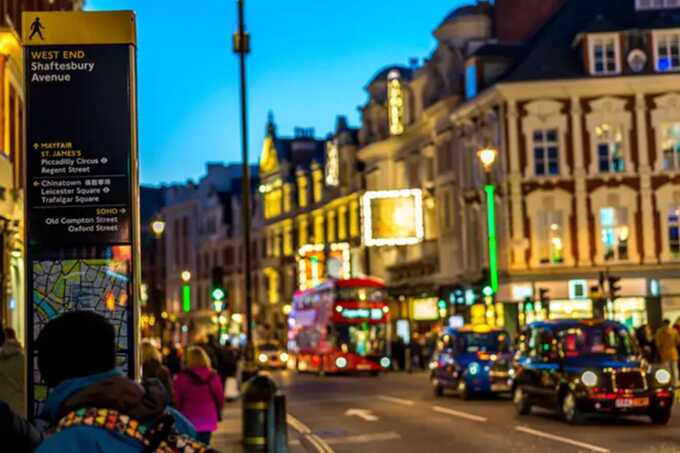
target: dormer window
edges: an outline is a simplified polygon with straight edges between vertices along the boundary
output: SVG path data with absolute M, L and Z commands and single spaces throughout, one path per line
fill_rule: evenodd
M 590 71 L 591 75 L 609 75 L 621 73 L 619 38 L 617 34 L 600 34 L 589 37 L 589 45 Z
M 658 72 L 663 72 L 680 71 L 680 31 L 674 31 L 654 32 L 654 37 L 655 67 Z

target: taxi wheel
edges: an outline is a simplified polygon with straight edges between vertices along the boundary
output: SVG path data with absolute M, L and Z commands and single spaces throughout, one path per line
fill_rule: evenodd
M 672 415 L 672 410 L 669 408 L 665 408 L 663 409 L 653 409 L 650 413 L 650 418 L 653 424 L 658 425 L 667 425 Z
M 433 382 L 433 392 L 435 397 L 443 397 L 444 395 L 444 389 L 436 380 L 434 381 Z
M 527 396 L 521 386 L 518 385 L 513 392 L 513 402 L 516 414 L 519 415 L 528 415 L 531 411 L 532 406 L 529 402 Z
M 564 397 L 561 404 L 562 410 L 562 414 L 565 420 L 570 424 L 574 425 L 583 424 L 584 418 L 582 414 L 577 407 L 576 397 L 573 392 L 569 391 Z

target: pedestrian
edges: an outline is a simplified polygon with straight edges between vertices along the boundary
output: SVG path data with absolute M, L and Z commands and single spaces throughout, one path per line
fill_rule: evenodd
M 220 354 L 220 347 L 215 338 L 213 334 L 208 334 L 206 341 L 198 344 L 207 354 L 210 360 L 211 365 L 219 374 Z
M 225 398 L 229 401 L 237 400 L 239 396 L 237 375 L 238 369 L 238 352 L 230 343 L 226 343 L 224 351 L 225 393 Z
M 162 448 L 166 451 L 182 451 L 178 445 L 186 443 L 196 451 L 210 451 L 195 440 L 196 432 L 190 422 L 175 410 L 167 407 L 167 393 L 159 382 L 142 387 L 116 368 L 116 340 L 114 328 L 103 316 L 91 311 L 76 311 L 66 313 L 48 322 L 36 339 L 37 361 L 41 379 L 50 390 L 41 417 L 49 425 L 48 432 L 54 433 L 39 446 L 37 453 L 131 453 L 152 452 Z
M 180 372 L 182 367 L 181 366 L 182 361 L 181 356 L 177 348 L 173 345 L 172 345 L 168 354 L 164 359 L 164 364 L 168 369 L 173 376 Z
M 656 360 L 656 348 L 654 334 L 651 326 L 648 322 L 639 327 L 635 331 L 635 335 L 638 342 L 642 350 L 643 355 L 649 362 L 654 363 Z
M 671 371 L 673 386 L 677 388 L 678 380 L 678 345 L 680 345 L 680 336 L 673 327 L 672 329 L 669 319 L 664 319 L 662 325 L 657 331 L 655 337 L 655 342 L 661 363 Z
M 24 389 L 25 383 L 24 370 L 26 361 L 24 352 L 16 337 L 14 329 L 8 327 L 4 329 L 0 328 L 0 400 L 5 401 L 15 413 L 25 417 L 26 414 Z
M 152 379 L 158 379 L 164 386 L 168 394 L 168 404 L 174 406 L 174 392 L 171 374 L 167 367 L 162 364 L 161 355 L 157 348 L 149 340 L 141 342 L 142 378 L 143 382 Z
M 197 438 L 205 444 L 209 444 L 211 435 L 217 428 L 217 424 L 221 419 L 221 414 L 224 404 L 224 391 L 220 376 L 212 369 L 210 359 L 202 347 L 194 346 L 188 348 L 185 355 L 185 369 L 174 377 L 175 396 L 177 409 L 193 423 L 198 433 Z
M 5 449 L 9 450 L 2 450 L 14 453 L 32 453 L 38 446 L 41 442 L 43 437 L 41 433 L 23 417 L 15 413 L 6 402 L 0 400 L 0 441 Z

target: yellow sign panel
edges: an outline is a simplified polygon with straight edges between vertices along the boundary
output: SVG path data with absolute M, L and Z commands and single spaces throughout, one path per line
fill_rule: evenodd
M 136 44 L 135 12 L 129 11 L 99 12 L 24 12 L 22 17 L 23 31 L 23 43 L 27 46 L 66 45 L 107 44 Z

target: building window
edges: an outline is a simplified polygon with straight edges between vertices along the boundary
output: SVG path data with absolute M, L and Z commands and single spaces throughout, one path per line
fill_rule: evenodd
M 477 94 L 477 70 L 476 66 L 473 62 L 466 67 L 465 82 L 465 88 L 466 98 L 470 99 L 474 98 Z
M 590 38 L 590 49 L 591 71 L 591 75 L 605 75 L 616 74 L 620 72 L 620 61 L 619 54 L 618 35 L 606 35 L 602 36 L 594 36 Z
M 329 140 L 326 144 L 326 167 L 325 171 L 326 173 L 325 178 L 327 186 L 339 186 L 340 167 L 338 146 L 336 140 Z
M 625 171 L 625 163 L 623 153 L 623 135 L 620 127 L 614 127 L 607 124 L 603 124 L 595 128 L 598 161 L 598 165 L 600 173 L 618 173 Z
M 285 256 L 291 256 L 293 253 L 293 239 L 292 235 L 293 235 L 292 227 L 287 227 L 284 229 L 283 246 L 283 251 Z
M 663 168 L 666 170 L 680 170 L 680 123 L 671 123 L 667 124 L 663 124 L 661 132 L 662 136 Z
M 661 72 L 678 71 L 680 70 L 680 33 L 675 32 L 671 33 L 654 33 L 655 45 L 655 62 L 657 71 Z
M 286 183 L 283 187 L 283 211 L 287 213 L 291 211 L 292 209 L 292 186 L 290 183 Z
M 298 225 L 298 240 L 299 238 L 298 245 L 301 246 L 306 244 L 309 242 L 308 237 L 308 224 L 307 220 L 301 220 Z
M 307 179 L 305 175 L 298 176 L 298 202 L 300 207 L 306 207 L 308 203 L 308 184 Z
M 338 208 L 338 220 L 337 224 L 338 228 L 338 240 L 345 240 L 347 237 L 347 209 L 344 205 Z
M 321 201 L 323 193 L 323 176 L 321 170 L 315 170 L 313 173 L 313 198 L 315 203 L 319 203 Z
M 546 129 L 544 130 L 536 130 L 533 134 L 533 145 L 535 172 L 535 176 L 555 176 L 560 174 L 559 161 L 559 137 L 557 129 Z
M 628 225 L 626 208 L 605 207 L 600 210 L 600 218 L 601 238 L 603 247 L 604 261 L 615 260 L 628 260 L 628 244 L 630 233 L 630 229 Z
M 359 217 L 359 204 L 356 200 L 350 203 L 350 211 L 349 215 L 350 219 L 350 237 L 355 237 L 359 236 L 360 232 Z
M 548 211 L 540 214 L 539 231 L 540 239 L 540 263 L 546 263 L 557 264 L 564 262 L 564 229 L 563 225 L 562 212 L 558 211 Z
M 671 254 L 674 259 L 680 258 L 680 207 L 672 207 L 669 212 L 668 217 L 668 229 L 669 245 Z
M 323 215 L 319 215 L 314 218 L 314 244 L 324 244 L 324 219 Z

